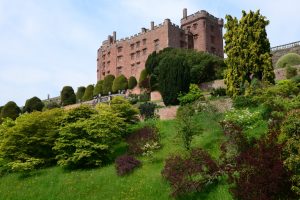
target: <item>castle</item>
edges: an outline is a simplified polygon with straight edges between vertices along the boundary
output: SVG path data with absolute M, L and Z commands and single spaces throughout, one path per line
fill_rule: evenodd
M 142 28 L 140 33 L 124 39 L 117 40 L 115 31 L 102 44 L 97 53 L 97 80 L 103 80 L 106 75 L 111 74 L 116 77 L 121 74 L 125 75 L 128 79 L 131 76 L 136 77 L 138 81 L 141 72 L 145 67 L 145 63 L 149 55 L 154 51 L 159 51 L 167 47 L 193 49 L 214 54 L 223 58 L 224 54 L 223 49 L 223 41 L 222 37 L 223 19 L 217 18 L 205 11 L 200 11 L 188 16 L 186 7 L 183 11 L 183 16 L 181 20 L 181 26 L 173 24 L 169 19 L 165 19 L 163 23 L 158 25 L 154 25 L 154 21 L 150 23 L 150 29 Z

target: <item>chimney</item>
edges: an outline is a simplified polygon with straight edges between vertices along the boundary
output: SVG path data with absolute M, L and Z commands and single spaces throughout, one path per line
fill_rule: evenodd
M 116 42 L 116 31 L 113 31 L 113 42 Z
M 141 28 L 141 32 L 144 33 L 146 32 L 146 28 L 142 27 L 144 28 Z
M 183 11 L 183 18 L 187 18 L 187 8 L 184 8 Z
M 151 21 L 151 30 L 154 30 L 154 21 Z

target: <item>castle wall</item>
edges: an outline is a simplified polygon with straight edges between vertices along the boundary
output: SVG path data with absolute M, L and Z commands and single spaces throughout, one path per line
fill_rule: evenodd
M 295 53 L 300 54 L 300 40 L 299 42 L 295 42 L 288 44 L 275 47 L 271 48 L 272 58 L 272 62 L 275 69 L 276 65 L 276 64 L 279 58 L 284 55 L 288 53 Z

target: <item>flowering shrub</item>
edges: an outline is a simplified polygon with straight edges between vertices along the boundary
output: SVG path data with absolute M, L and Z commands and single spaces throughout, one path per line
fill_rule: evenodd
M 154 151 L 160 148 L 160 146 L 158 142 L 149 142 L 149 143 L 147 142 L 142 148 L 143 152 L 142 155 L 151 158 L 149 159 L 153 159 L 153 155 Z
M 233 109 L 227 112 L 225 116 L 225 121 L 229 121 L 234 123 L 240 126 L 244 129 L 253 129 L 258 123 L 258 122 L 262 120 L 262 118 L 260 112 L 256 111 L 254 112 L 250 112 L 248 108 L 244 109 Z
M 134 156 L 126 155 L 121 155 L 123 156 L 119 156 L 115 161 L 115 165 L 117 172 L 118 175 L 121 176 L 122 176 L 131 172 L 136 168 L 140 166 L 141 164 L 141 162 L 133 157 Z
M 198 192 L 200 191 L 217 180 L 220 174 L 218 165 L 216 163 L 210 156 L 207 152 L 199 148 L 197 149 L 193 149 L 190 153 L 186 158 L 178 155 L 174 155 L 167 159 L 164 168 L 162 172 L 162 176 L 169 182 L 172 188 L 172 196 L 176 197 L 182 195 L 192 192 Z

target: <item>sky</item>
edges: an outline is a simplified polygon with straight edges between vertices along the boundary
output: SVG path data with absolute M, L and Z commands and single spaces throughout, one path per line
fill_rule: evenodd
M 262 14 L 270 21 L 267 32 L 272 47 L 300 40 L 299 12 L 300 0 L 176 0 L 66 0 L 0 0 L 0 106 L 5 104 L 9 101 L 15 101 L 19 106 L 23 106 L 26 100 L 34 96 L 44 99 L 49 95 L 53 97 L 58 96 L 63 86 L 72 86 L 76 92 L 78 87 L 96 83 L 96 64 L 97 50 L 101 44 L 113 31 L 117 31 L 117 39 L 126 37 L 139 33 L 142 27 L 149 28 L 151 20 L 157 24 L 162 23 L 164 19 L 169 18 L 174 23 L 180 25 L 180 20 L 182 16 L 182 9 L 187 7 L 188 15 L 203 9 L 217 17 L 224 18 L 227 14 L 240 18 L 242 10 L 248 11 L 260 9 Z

